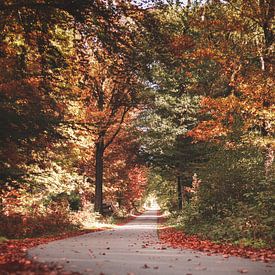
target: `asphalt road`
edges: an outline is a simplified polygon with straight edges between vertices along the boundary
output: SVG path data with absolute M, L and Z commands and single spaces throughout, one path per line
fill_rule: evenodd
M 76 271 L 82 274 L 111 275 L 136 275 L 151 274 L 172 275 L 176 274 L 185 275 L 226 275 L 246 273 L 249 275 L 254 275 L 275 274 L 274 265 L 261 262 L 254 262 L 248 259 L 236 257 L 223 258 L 222 255 L 213 255 L 209 256 L 204 253 L 191 250 L 185 250 L 169 248 L 162 245 L 159 241 L 157 235 L 157 210 L 149 210 L 126 225 L 120 226 L 115 229 L 92 233 L 53 242 L 43 245 L 38 246 L 28 251 L 30 257 L 35 257 L 36 261 L 54 263 L 63 266 L 68 271 Z

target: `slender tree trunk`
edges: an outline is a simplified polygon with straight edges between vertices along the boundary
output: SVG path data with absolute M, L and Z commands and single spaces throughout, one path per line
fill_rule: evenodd
M 181 180 L 181 176 L 178 176 L 177 182 L 178 196 L 178 210 L 182 210 L 183 199 L 182 196 L 182 187 Z
M 105 137 L 101 136 L 96 144 L 96 166 L 95 185 L 95 211 L 102 213 L 103 193 L 103 179 L 104 159 L 103 160 L 104 153 L 104 138 Z

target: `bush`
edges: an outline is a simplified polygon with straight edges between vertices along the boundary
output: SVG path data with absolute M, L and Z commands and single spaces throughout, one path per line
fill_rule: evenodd
M 7 215 L 1 214 L 0 219 L 0 234 L 8 238 L 12 238 L 33 237 L 47 234 L 63 232 L 65 228 L 72 229 L 76 227 L 76 225 L 73 225 L 70 219 L 69 213 L 67 209 L 63 207 L 58 204 L 53 203 L 50 207 L 48 207 L 46 212 L 42 213 L 38 211 L 33 210 L 32 213 L 26 214 L 21 214 L 15 213 Z
M 72 193 L 68 198 L 69 206 L 72 211 L 78 211 L 80 210 L 82 205 L 81 204 L 81 199 L 80 195 L 76 193 Z
M 256 247 L 273 246 L 274 234 L 274 202 L 272 198 L 272 179 L 266 177 L 265 170 L 265 154 L 256 148 L 246 147 L 232 149 L 222 149 L 216 153 L 205 167 L 197 172 L 202 182 L 196 194 L 194 195 L 189 204 L 185 204 L 183 211 L 178 213 L 178 217 L 174 215 L 173 220 L 183 227 L 186 233 L 199 235 L 203 237 L 218 241 L 228 241 Z

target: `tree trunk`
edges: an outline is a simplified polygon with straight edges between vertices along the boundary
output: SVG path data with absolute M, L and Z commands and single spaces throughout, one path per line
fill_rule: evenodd
M 103 172 L 104 162 L 103 158 L 104 154 L 104 138 L 105 137 L 101 136 L 96 144 L 96 166 L 95 185 L 95 211 L 96 211 L 102 214 L 103 192 Z
M 182 210 L 183 199 L 182 198 L 182 187 L 181 180 L 181 176 L 178 176 L 177 188 L 178 190 L 178 210 Z

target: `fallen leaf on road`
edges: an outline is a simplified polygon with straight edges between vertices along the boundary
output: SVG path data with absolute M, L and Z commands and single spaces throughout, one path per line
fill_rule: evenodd
M 185 249 L 193 249 L 205 252 L 208 252 L 208 254 L 221 253 L 225 259 L 232 255 L 233 256 L 239 256 L 254 259 L 260 260 L 265 262 L 269 262 L 275 259 L 274 249 L 270 248 L 266 248 L 258 249 L 250 247 L 239 246 L 228 243 L 218 244 L 213 242 L 209 240 L 204 240 L 199 237 L 195 235 L 187 235 L 183 232 L 176 229 L 172 227 L 166 227 L 158 230 L 159 238 L 162 244 L 167 244 L 169 247 Z M 159 218 L 159 223 L 165 222 L 165 218 Z
M 248 273 L 248 270 L 246 269 L 239 269 L 238 272 L 241 273 Z
M 147 269 L 150 268 L 147 264 L 144 264 L 143 268 Z

